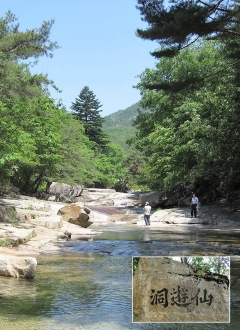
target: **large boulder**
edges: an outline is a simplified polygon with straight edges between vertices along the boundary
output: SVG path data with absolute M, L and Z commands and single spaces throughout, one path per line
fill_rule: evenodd
M 62 216 L 63 220 L 64 220 L 70 223 L 86 228 L 93 224 L 91 211 L 89 208 L 80 206 L 75 203 L 62 207 L 57 214 Z
M 53 182 L 49 182 L 47 185 L 46 190 L 47 196 L 48 194 L 48 199 L 52 197 L 57 201 L 68 202 L 72 202 L 75 198 L 80 196 L 81 195 L 83 191 L 83 187 L 81 185 L 77 185 L 73 186 L 68 184 L 62 183 Z
M 0 276 L 14 277 L 19 278 L 24 278 L 29 279 L 34 278 L 37 264 L 37 260 L 35 258 L 29 257 L 11 257 L 3 255 L 0 255 Z

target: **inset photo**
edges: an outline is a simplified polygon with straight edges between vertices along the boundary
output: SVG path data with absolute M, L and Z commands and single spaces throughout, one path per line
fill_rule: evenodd
M 132 304 L 133 322 L 185 323 L 230 323 L 230 257 L 223 256 L 165 257 L 158 257 L 145 256 L 141 257 L 132 257 Z

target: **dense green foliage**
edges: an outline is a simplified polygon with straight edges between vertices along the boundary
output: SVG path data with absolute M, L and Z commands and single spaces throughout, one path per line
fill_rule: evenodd
M 146 69 L 140 77 L 140 83 L 136 86 L 140 91 L 142 96 L 141 105 L 144 109 L 149 109 L 151 113 L 140 113 L 134 123 L 137 130 L 135 141 L 138 149 L 146 155 L 146 163 L 142 172 L 141 181 L 149 184 L 152 189 L 161 189 L 172 186 L 180 182 L 186 183 L 194 182 L 210 190 L 213 199 L 222 196 L 229 197 L 235 191 L 240 189 L 240 158 L 237 149 L 240 142 L 240 137 L 238 128 L 240 115 L 239 98 L 239 36 L 238 29 L 239 8 L 236 2 L 225 3 L 220 1 L 213 11 L 212 5 L 217 5 L 215 1 L 204 3 L 188 1 L 174 1 L 166 12 L 162 1 L 155 0 L 149 1 L 139 1 L 141 13 L 150 26 L 146 31 L 137 30 L 140 37 L 159 41 L 162 47 L 156 56 L 161 58 L 156 64 L 155 69 Z M 194 23 L 190 19 L 189 14 L 192 10 L 197 16 L 201 7 L 204 7 L 202 12 L 208 13 L 198 31 L 194 31 Z M 183 18 L 187 27 L 186 32 L 180 29 L 181 23 L 178 16 Z M 164 19 L 165 14 L 170 18 L 171 29 L 166 29 L 169 27 Z M 198 42 L 193 43 L 194 38 L 188 39 L 189 36 L 197 35 Z M 201 36 L 207 36 L 209 40 L 200 39 Z M 225 11 L 224 5 L 229 6 L 229 11 Z M 219 40 L 210 40 L 217 35 Z M 211 6 L 212 16 L 208 15 Z M 218 28 L 222 25 L 222 33 Z M 218 5 L 224 10 L 220 11 Z
M 52 51 L 57 47 L 57 43 L 52 43 L 49 39 L 50 29 L 54 21 L 44 22 L 40 29 L 28 30 L 24 32 L 19 32 L 19 26 L 15 17 L 12 13 L 8 12 L 5 18 L 0 18 L 0 74 L 1 78 L 0 89 L 0 116 L 1 120 L 0 133 L 0 178 L 1 182 L 11 179 L 13 183 L 24 189 L 28 190 L 31 184 L 31 190 L 35 190 L 39 185 L 41 177 L 53 170 L 53 164 L 60 158 L 56 151 L 60 141 L 60 137 L 58 132 L 60 123 L 57 119 L 57 108 L 52 101 L 47 95 L 45 91 L 47 84 L 53 84 L 44 75 L 31 75 L 29 69 L 29 64 L 23 62 L 33 57 L 36 58 L 43 55 L 52 56 Z
M 133 275 L 134 275 L 137 269 L 139 260 L 140 260 L 140 257 L 133 257 L 132 260 L 132 271 Z
M 99 174 L 94 165 L 94 143 L 88 139 L 88 138 L 84 133 L 84 129 L 83 125 L 80 121 L 76 120 L 68 113 L 62 110 L 61 119 L 61 125 L 60 129 L 62 137 L 59 151 L 61 155 L 61 161 L 56 163 L 56 171 L 52 177 L 50 181 L 56 181 L 71 184 L 79 184 L 92 185 L 95 179 Z
M 136 119 L 135 124 L 138 129 L 137 136 L 137 147 L 145 151 L 148 161 L 145 168 L 147 182 L 151 182 L 152 188 L 159 189 L 171 186 L 179 182 L 194 182 L 199 181 L 204 182 L 222 194 L 226 194 L 233 188 L 238 189 L 240 185 L 240 160 L 239 155 L 236 151 L 239 143 L 239 132 L 237 128 L 239 124 L 239 95 L 237 77 L 239 68 L 230 66 L 228 72 L 224 71 L 221 75 L 212 74 L 220 67 L 232 61 L 224 57 L 221 44 L 213 42 L 207 42 L 184 50 L 176 58 L 166 58 L 157 63 L 155 69 L 145 71 L 141 76 L 141 81 L 138 85 L 143 97 L 141 105 L 151 109 L 151 114 L 142 114 Z M 178 92 L 148 90 L 146 86 L 153 81 L 176 81 L 185 75 L 209 75 L 208 81 L 193 88 L 186 88 Z
M 119 125 L 121 126 L 112 126 L 104 128 L 103 129 L 109 137 L 111 141 L 119 145 L 125 150 L 126 154 L 131 154 L 131 149 L 127 143 L 127 140 L 134 136 L 136 131 L 136 128 L 132 126 L 123 126 Z
M 47 87 L 50 83 L 54 87 L 53 82 L 48 80 L 46 76 L 40 75 L 32 75 L 29 69 L 31 62 L 26 62 L 32 58 L 38 58 L 44 55 L 52 57 L 52 51 L 58 47 L 56 43 L 49 41 L 50 31 L 53 21 L 43 23 L 40 29 L 28 30 L 24 32 L 19 31 L 19 25 L 14 15 L 9 12 L 5 17 L 0 19 L 0 116 L 1 120 L 0 131 L 0 185 L 7 184 L 12 184 L 19 188 L 22 193 L 35 193 L 40 190 L 45 190 L 47 181 L 57 181 L 72 184 L 92 185 L 96 184 L 105 186 L 112 185 L 125 174 L 122 166 L 125 155 L 120 146 L 111 145 L 106 134 L 102 130 L 102 124 L 104 120 L 99 113 L 100 104 L 93 93 L 87 87 L 81 92 L 89 111 L 85 113 L 85 118 L 77 118 L 77 120 L 63 109 L 50 98 Z
M 60 119 L 58 115 L 58 110 L 51 100 L 42 97 L 36 99 L 34 105 L 33 103 L 27 108 L 26 104 L 17 108 L 21 114 L 27 115 L 22 123 L 21 122 L 15 130 L 16 134 L 16 141 L 11 141 L 9 145 L 17 147 L 17 150 L 9 150 L 11 168 L 13 172 L 11 176 L 12 178 L 12 182 L 23 191 L 36 191 L 43 177 L 53 174 L 55 164 L 60 158 L 58 151 L 60 143 L 61 137 L 59 133 L 60 125 Z M 15 117 L 13 123 L 11 126 L 12 129 L 16 124 Z M 9 128 L 9 121 L 8 119 L 7 127 Z
M 95 163 L 96 169 L 99 170 L 100 174 L 98 178 L 95 182 L 97 186 L 105 188 L 111 186 L 113 186 L 120 182 L 123 182 L 126 175 L 126 170 L 123 165 L 123 161 L 125 157 L 124 150 L 118 145 L 113 143 L 109 143 L 105 149 L 104 153 L 100 153 L 96 156 Z

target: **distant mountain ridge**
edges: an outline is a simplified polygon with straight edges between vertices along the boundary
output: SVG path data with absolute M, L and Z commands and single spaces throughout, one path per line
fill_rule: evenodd
M 138 113 L 137 110 L 139 107 L 142 111 L 138 101 L 138 103 L 132 105 L 124 110 L 120 110 L 116 112 L 105 117 L 105 121 L 102 126 L 104 131 L 108 134 L 112 142 L 113 142 L 120 145 L 125 151 L 128 155 L 130 153 L 130 149 L 129 145 L 126 144 L 126 140 L 135 135 L 136 130 L 135 127 L 131 126 L 133 122 L 136 118 Z
M 141 108 L 139 104 L 141 102 L 137 102 L 137 103 L 123 110 L 120 110 L 116 112 L 105 117 L 105 121 L 103 125 L 103 128 L 115 126 L 131 126 L 132 123 L 135 119 L 138 113 L 137 114 L 137 110 L 138 108 L 142 109 Z

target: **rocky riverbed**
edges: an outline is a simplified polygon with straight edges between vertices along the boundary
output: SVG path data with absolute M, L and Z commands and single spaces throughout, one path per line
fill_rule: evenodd
M 62 220 L 61 216 L 57 215 L 59 209 L 68 204 L 59 202 L 40 200 L 33 197 L 24 196 L 20 195 L 15 197 L 5 197 L 0 199 L 0 204 L 14 206 L 21 221 L 16 224 L 0 222 L 0 239 L 2 242 L 0 249 L 0 254 L 21 255 L 27 255 L 31 256 L 45 253 L 54 253 L 63 250 L 65 246 L 61 238 L 64 232 L 71 232 L 71 242 L 79 240 L 91 241 L 95 235 L 105 231 L 109 223 L 118 224 L 133 225 L 141 230 L 145 227 L 148 231 L 161 230 L 168 232 L 183 232 L 188 229 L 193 227 L 210 230 L 219 233 L 235 232 L 236 234 L 240 234 L 240 212 L 236 212 L 232 215 L 227 213 L 227 207 L 225 201 L 209 205 L 203 205 L 200 210 L 197 218 L 190 218 L 190 208 L 188 207 L 159 210 L 153 210 L 151 217 L 151 226 L 145 226 L 142 209 L 139 205 L 139 193 L 118 193 L 112 190 L 96 190 L 86 190 L 78 201 L 79 205 L 89 207 L 92 211 L 94 225 L 87 228 L 83 228 L 72 224 Z M 17 243 L 7 247 L 8 240 Z M 240 251 L 240 245 L 234 243 L 234 248 Z M 99 230 L 93 230 L 97 225 Z

